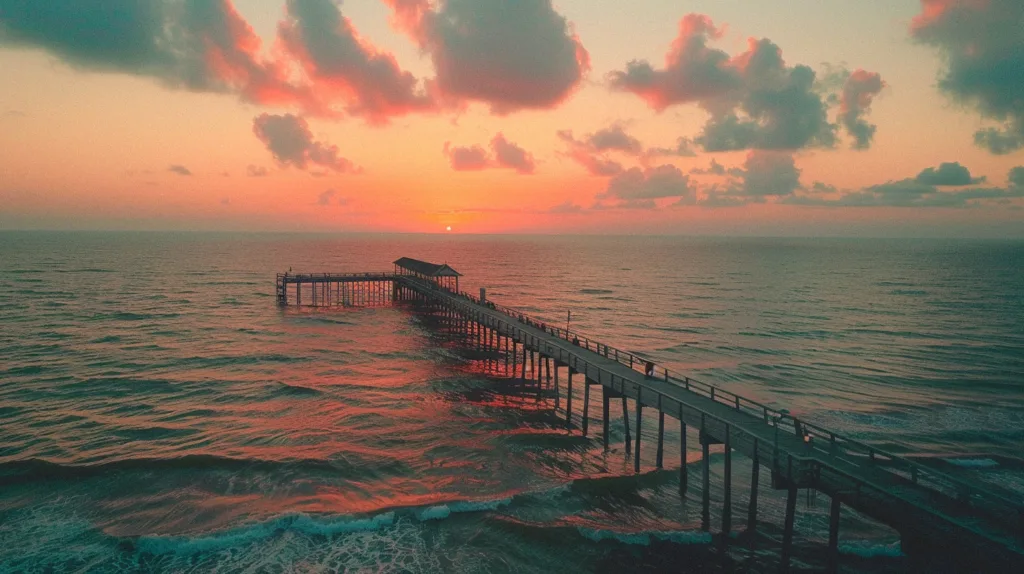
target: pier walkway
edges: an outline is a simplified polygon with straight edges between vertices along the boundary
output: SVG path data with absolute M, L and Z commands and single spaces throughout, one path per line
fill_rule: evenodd
M 753 460 L 746 530 L 757 529 L 757 480 L 762 466 L 771 474 L 773 487 L 787 491 L 781 569 L 788 569 L 798 488 L 816 489 L 831 497 L 829 551 L 831 571 L 838 566 L 839 515 L 843 504 L 898 530 L 905 553 L 936 554 L 963 568 L 997 571 L 1024 571 L 1024 506 L 1021 502 L 963 481 L 912 460 L 877 449 L 768 406 L 669 371 L 643 357 L 594 341 L 582 334 L 548 325 L 523 313 L 450 289 L 457 284 L 448 279 L 437 280 L 418 267 L 415 273 L 396 267 L 396 273 L 360 274 L 279 275 L 278 300 L 281 305 L 301 304 L 301 284 L 321 285 L 319 301 L 345 301 L 344 292 L 363 292 L 367 289 L 352 286 L 363 279 L 379 301 L 417 300 L 454 326 L 460 327 L 479 348 L 502 352 L 515 373 L 521 358 L 523 379 L 529 357 L 539 384 L 546 367 L 549 384 L 553 366 L 556 410 L 561 399 L 558 382 L 560 368 L 566 368 L 565 408 L 568 426 L 573 417 L 573 375 L 582 375 L 584 398 L 581 408 L 581 431 L 589 434 L 591 386 L 602 388 L 603 443 L 608 447 L 612 400 L 620 401 L 627 453 L 632 452 L 636 472 L 641 469 L 642 432 L 630 433 L 630 423 L 639 432 L 645 411 L 653 410 L 658 422 L 656 457 L 658 468 L 664 465 L 664 421 L 666 416 L 680 420 L 680 492 L 687 493 L 686 462 L 688 427 L 696 431 L 702 452 L 702 526 L 710 531 L 709 445 L 723 444 L 725 460 L 721 533 L 733 530 L 731 454 L 740 453 Z M 294 284 L 296 295 L 291 297 L 287 286 Z M 633 422 L 627 407 L 633 402 Z

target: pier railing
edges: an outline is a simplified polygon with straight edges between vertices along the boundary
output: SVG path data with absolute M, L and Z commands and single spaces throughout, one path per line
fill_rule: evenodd
M 832 456 L 842 455 L 864 461 L 903 480 L 924 486 L 969 505 L 983 505 L 990 511 L 1013 514 L 1011 521 L 1019 528 L 1024 528 L 1024 504 L 920 463 L 837 433 L 793 415 L 718 387 L 669 370 L 647 357 L 599 342 L 580 332 L 551 325 L 519 310 L 488 301 L 483 301 L 471 294 L 463 292 L 456 294 L 473 302 L 503 313 L 525 324 L 615 361 L 643 374 L 648 378 L 683 387 L 688 391 L 763 419 L 766 423 L 801 436 L 810 449 Z

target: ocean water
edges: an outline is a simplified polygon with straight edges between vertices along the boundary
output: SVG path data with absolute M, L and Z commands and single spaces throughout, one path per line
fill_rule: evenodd
M 691 489 L 685 499 L 678 494 L 678 426 L 669 420 L 665 471 L 654 469 L 655 420 L 644 421 L 643 473 L 635 475 L 624 450 L 621 413 L 613 410 L 610 451 L 601 447 L 600 393 L 593 393 L 591 436 L 565 428 L 564 411 L 505 373 L 415 306 L 280 311 L 274 304 L 274 274 L 283 271 L 384 271 L 401 255 L 448 263 L 462 272 L 465 291 L 486 287 L 491 299 L 559 324 L 571 309 L 573 327 L 609 344 L 651 356 L 670 368 L 792 412 L 835 430 L 1017 495 L 1024 493 L 1024 243 L 1007 241 L 736 239 L 586 237 L 337 236 L 104 233 L 1 233 L 0 238 L 0 572 L 467 572 L 776 571 L 784 502 L 762 475 L 758 535 L 724 541 L 700 531 L 699 450 L 686 453 Z M 846 510 L 840 534 L 844 572 L 898 572 L 913 567 L 890 528 Z M 815 572 L 824 564 L 828 499 L 801 496 L 796 523 L 795 569 Z M 749 463 L 734 457 L 734 529 L 745 526 Z M 721 453 L 712 451 L 712 531 L 721 523 Z

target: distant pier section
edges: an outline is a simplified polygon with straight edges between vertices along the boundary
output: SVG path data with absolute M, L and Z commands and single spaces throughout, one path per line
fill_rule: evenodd
M 679 463 L 680 494 L 685 497 L 689 488 L 686 461 L 691 432 L 703 456 L 700 488 L 704 531 L 711 531 L 709 447 L 717 444 L 724 448 L 722 522 L 717 531 L 728 536 L 737 515 L 732 506 L 732 455 L 739 453 L 752 461 L 745 531 L 757 530 L 759 472 L 770 472 L 772 488 L 787 491 L 780 570 L 787 571 L 790 563 L 798 489 L 812 489 L 826 494 L 831 499 L 828 542 L 829 572 L 839 570 L 839 518 L 844 504 L 899 531 L 904 552 L 936 555 L 957 569 L 1024 573 L 1024 505 L 1021 500 L 983 488 L 904 457 L 881 450 L 766 405 L 670 371 L 645 357 L 609 346 L 577 332 L 553 326 L 531 316 L 459 290 L 459 273 L 449 266 L 404 258 L 395 261 L 393 271 L 373 273 L 278 274 L 277 301 L 281 307 L 374 306 L 410 302 L 418 312 L 431 314 L 447 329 L 464 337 L 467 344 L 497 357 L 498 373 L 530 382 L 554 397 L 554 410 L 565 413 L 566 425 L 571 431 L 575 419 L 583 436 L 590 435 L 592 387 L 601 393 L 601 432 L 605 449 L 609 448 L 609 430 L 612 423 L 624 426 L 626 456 L 633 456 L 634 472 L 641 472 L 641 430 L 646 412 L 656 419 L 656 468 L 666 465 L 665 417 L 678 419 L 682 430 L 676 456 Z M 578 419 L 573 418 L 574 377 L 579 377 L 583 398 Z M 621 418 L 613 422 L 612 403 L 621 404 Z

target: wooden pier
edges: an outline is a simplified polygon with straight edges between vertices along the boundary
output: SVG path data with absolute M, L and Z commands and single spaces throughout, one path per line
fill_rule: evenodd
M 830 496 L 829 571 L 838 570 L 839 515 L 844 504 L 899 531 L 903 550 L 909 555 L 931 555 L 958 571 L 1024 571 L 1024 504 L 1019 500 L 1003 496 L 898 455 L 888 453 L 763 404 L 667 370 L 649 359 L 597 342 L 579 333 L 549 325 L 518 311 L 458 291 L 458 273 L 449 267 L 404 258 L 395 262 L 394 272 L 346 274 L 279 274 L 277 281 L 277 302 L 282 306 L 378 305 L 410 300 L 466 334 L 474 346 L 502 354 L 514 377 L 519 365 L 524 379 L 528 360 L 539 385 L 551 385 L 554 372 L 555 410 L 560 409 L 559 372 L 564 369 L 567 392 L 565 399 L 566 423 L 571 428 L 573 376 L 581 375 L 584 392 L 580 430 L 583 436 L 590 434 L 590 388 L 602 390 L 602 440 L 608 449 L 613 400 L 621 406 L 627 456 L 632 455 L 635 473 L 641 471 L 642 426 L 645 413 L 657 418 L 656 467 L 665 466 L 664 417 L 679 419 L 682 431 L 678 453 L 681 495 L 689 489 L 686 463 L 688 428 L 695 432 L 702 452 L 702 527 L 711 532 L 709 446 L 724 445 L 723 510 L 719 533 L 728 534 L 732 529 L 732 456 L 738 452 L 753 461 L 746 531 L 757 529 L 757 490 L 762 466 L 771 474 L 771 486 L 787 492 L 780 570 L 789 570 L 798 489 L 812 489 Z

